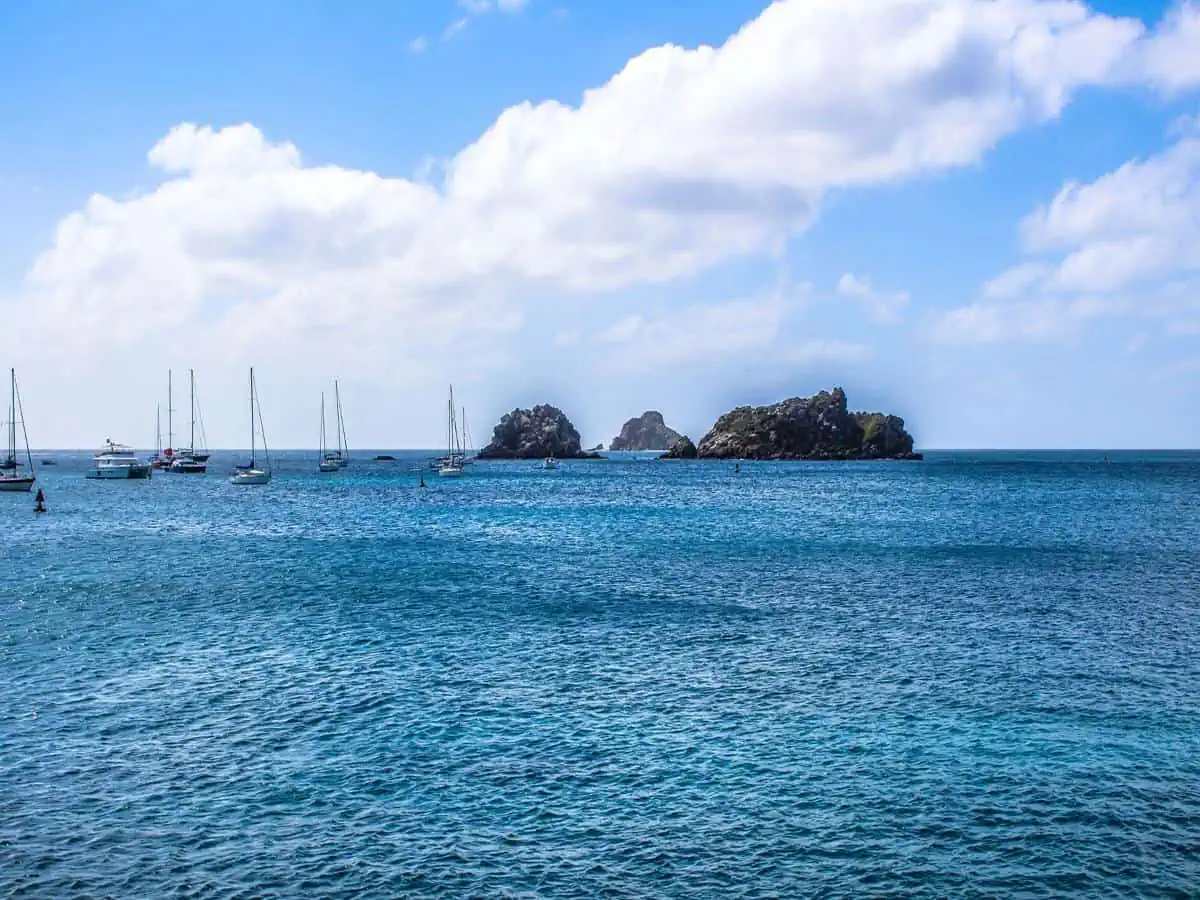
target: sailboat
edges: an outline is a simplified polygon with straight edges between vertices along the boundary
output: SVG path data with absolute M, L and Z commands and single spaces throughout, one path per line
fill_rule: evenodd
M 11 384 L 9 417 L 6 424 L 8 433 L 7 452 L 0 474 L 0 492 L 27 492 L 31 490 L 36 479 L 29 447 L 23 411 L 20 401 L 14 369 L 10 369 Z M 20 422 L 25 444 L 25 456 L 28 466 L 28 474 L 22 474 L 20 461 L 17 456 L 17 422 Z
M 174 458 L 169 467 L 170 472 L 178 474 L 202 474 L 206 472 L 209 454 L 196 452 L 196 432 L 197 410 L 195 395 L 195 385 L 194 370 L 189 369 L 190 405 L 190 420 L 189 447 L 176 453 Z
M 156 404 L 156 434 L 155 453 L 148 461 L 152 469 L 161 469 L 166 467 L 167 465 L 163 452 L 161 425 L 161 406 Z
M 249 465 L 238 466 L 231 476 L 231 483 L 237 485 L 264 485 L 270 482 L 271 478 L 270 456 L 266 446 L 265 431 L 262 427 L 261 409 L 257 402 L 256 388 L 253 369 L 251 366 L 249 378 L 250 412 L 251 424 L 251 451 Z M 256 423 L 263 436 L 263 454 L 265 458 L 265 465 L 261 468 L 257 465 L 255 440 L 256 434 Z
M 438 469 L 439 477 L 460 477 L 464 474 L 463 455 L 459 433 L 456 419 L 452 385 L 451 384 L 448 407 L 448 429 L 447 436 L 448 452 Z
M 462 438 L 460 442 L 462 451 L 462 461 L 464 466 L 474 464 L 475 460 L 475 452 L 472 438 L 466 414 L 465 405 L 462 409 L 461 432 Z
M 339 459 L 327 451 L 327 443 L 324 393 L 321 392 L 320 441 L 319 472 L 326 473 L 338 471 L 341 467 Z
M 335 393 L 336 433 L 337 446 L 336 450 L 323 449 L 322 459 L 335 462 L 338 468 L 345 468 L 350 460 L 349 456 L 348 443 L 346 439 L 340 394 L 339 382 L 335 378 L 334 383 Z
M 173 425 L 172 386 L 172 371 L 168 369 L 168 425 L 167 446 L 163 449 L 162 441 L 160 413 L 156 406 L 156 424 L 157 442 L 156 455 L 149 461 L 153 469 L 169 469 L 173 461 L 175 453 L 173 449 Z

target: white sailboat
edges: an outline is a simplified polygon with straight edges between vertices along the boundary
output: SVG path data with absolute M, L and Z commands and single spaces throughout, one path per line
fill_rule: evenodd
M 461 477 L 464 473 L 463 456 L 460 438 L 456 419 L 453 395 L 453 388 L 451 384 L 448 407 L 448 425 L 447 438 L 448 450 L 447 455 L 442 461 L 438 469 L 439 477 Z
M 174 458 L 169 467 L 170 472 L 178 474 L 202 474 L 206 472 L 208 456 L 207 452 L 197 451 L 196 437 L 197 409 L 194 370 L 189 369 L 190 405 L 190 420 L 189 447 L 174 454 Z
M 231 475 L 231 483 L 237 485 L 264 485 L 270 482 L 271 476 L 270 456 L 266 446 L 265 431 L 262 427 L 261 409 L 257 402 L 257 396 L 253 369 L 251 366 L 249 378 L 251 433 L 251 451 L 249 465 L 239 466 Z M 256 423 L 263 436 L 263 453 L 266 464 L 259 468 L 256 457 Z
M 14 369 L 10 369 L 10 405 L 7 425 L 7 454 L 0 467 L 0 492 L 27 492 L 31 490 L 36 480 L 28 440 L 23 411 L 20 401 Z M 17 455 L 16 431 L 18 421 L 20 423 L 25 445 L 25 458 L 28 468 L 28 475 L 21 472 L 21 462 Z
M 322 459 L 334 461 L 338 468 L 345 468 L 350 461 L 348 445 L 346 438 L 342 408 L 340 400 L 340 387 L 337 379 L 334 380 L 335 394 L 336 433 L 337 446 L 336 450 L 323 450 Z
M 327 443 L 324 393 L 322 391 L 321 397 L 320 432 L 320 442 L 319 471 L 323 473 L 336 472 L 342 467 L 338 458 L 327 451 Z

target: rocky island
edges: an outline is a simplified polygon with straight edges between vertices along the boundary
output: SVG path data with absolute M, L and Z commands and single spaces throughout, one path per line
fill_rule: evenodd
M 589 459 L 600 458 L 597 454 L 582 451 L 580 435 L 562 411 L 550 405 L 539 405 L 529 409 L 516 409 L 504 415 L 494 429 L 492 440 L 478 455 L 478 459 L 539 459 L 550 457 L 561 459 Z
M 658 458 L 662 459 L 696 459 L 698 455 L 697 446 L 686 436 L 681 436 L 677 442 L 665 453 Z
M 778 460 L 831 460 L 922 459 L 922 454 L 913 452 L 913 438 L 905 429 L 904 420 L 896 416 L 879 413 L 849 412 L 845 392 L 839 387 L 830 392 L 823 391 L 813 396 L 792 398 L 770 406 L 737 408 L 720 417 L 695 450 L 698 458 Z M 677 445 L 667 458 L 684 458 L 681 446 Z
M 665 425 L 664 417 L 660 412 L 651 410 L 627 421 L 622 428 L 619 436 L 610 441 L 610 451 L 628 451 L 669 450 L 679 442 L 682 435 Z

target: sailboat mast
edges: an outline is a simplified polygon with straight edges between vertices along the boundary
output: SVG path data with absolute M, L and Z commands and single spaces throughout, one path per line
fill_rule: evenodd
M 168 431 L 167 450 L 173 450 L 173 427 L 172 370 L 168 369 Z
M 340 387 L 337 379 L 335 379 L 335 399 L 337 426 L 338 454 L 339 458 L 348 457 L 348 443 L 345 438 L 344 422 L 342 414 L 342 407 L 340 401 Z
M 255 387 L 253 369 L 251 366 L 249 379 L 250 385 L 250 408 L 251 430 L 251 468 L 254 469 L 255 460 L 254 456 L 255 450 L 255 445 L 254 422 L 255 422 L 254 411 Z
M 190 424 L 189 447 L 194 454 L 196 446 L 195 441 L 195 399 L 194 376 L 194 370 L 189 368 L 190 404 Z
M 160 404 L 156 404 L 156 456 L 161 456 L 163 447 L 162 448 L 161 425 L 161 411 Z
M 16 458 L 16 434 L 15 429 L 17 412 L 16 401 L 16 392 L 15 367 L 10 370 L 10 411 L 9 434 L 9 448 L 8 459 L 15 462 Z
M 322 391 L 321 396 L 320 435 L 320 460 L 324 460 L 327 442 L 326 441 L 326 430 L 325 407 L 324 394 Z

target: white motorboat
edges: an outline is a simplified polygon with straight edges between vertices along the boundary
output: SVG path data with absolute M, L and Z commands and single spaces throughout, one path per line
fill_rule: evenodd
M 261 409 L 257 402 L 256 389 L 253 368 L 251 368 L 249 380 L 251 431 L 251 451 L 249 464 L 237 467 L 230 477 L 231 483 L 237 485 L 264 485 L 270 482 L 271 476 L 270 456 L 266 446 L 265 432 L 262 428 Z M 256 462 L 256 428 L 264 434 L 262 442 L 265 465 L 261 467 Z
M 87 478 L 103 480 L 140 479 L 149 479 L 154 469 L 150 462 L 138 458 L 131 447 L 119 444 L 110 439 L 105 441 L 106 449 L 93 458 L 93 469 L 87 473 Z
M 546 457 L 543 461 L 540 467 L 545 470 L 554 470 L 558 468 L 559 464 L 557 459 L 553 457 Z

